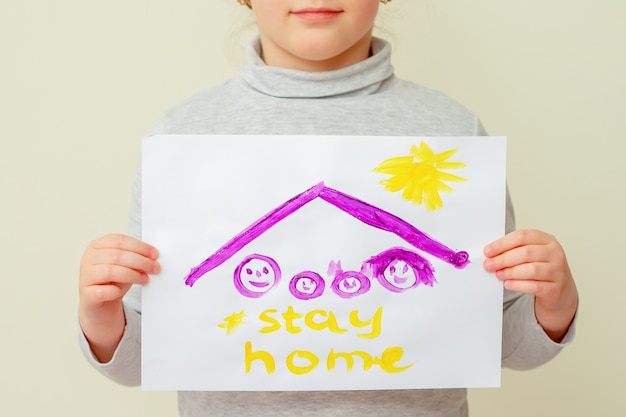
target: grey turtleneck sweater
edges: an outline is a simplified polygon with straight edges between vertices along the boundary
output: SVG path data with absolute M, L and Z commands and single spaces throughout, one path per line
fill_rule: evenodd
M 373 39 L 373 57 L 355 65 L 335 71 L 312 73 L 266 66 L 260 57 L 260 44 L 256 39 L 247 50 L 247 63 L 238 77 L 193 96 L 166 112 L 155 130 L 154 134 L 214 134 L 414 136 L 476 136 L 485 134 L 476 116 L 445 95 L 395 77 L 390 61 L 391 46 L 383 40 Z M 468 415 L 466 389 L 432 390 L 293 392 L 179 392 L 179 409 L 181 417 L 222 416 L 392 416 L 464 417 Z M 558 344 L 551 341 L 534 319 L 534 297 L 504 291 L 504 305 L 502 366 L 518 369 L 526 369 L 538 366 L 552 359 L 574 336 L 573 325 L 562 343 Z M 81 332 L 81 347 L 91 364 L 112 380 L 127 385 L 140 384 L 141 346 L 141 300 L 139 287 L 133 287 L 124 300 L 127 323 L 125 333 L 110 363 L 98 363 Z M 141 179 L 138 175 L 136 179 L 130 223 L 130 235 L 141 238 Z M 514 224 L 511 206 L 507 204 L 507 231 L 513 230 Z

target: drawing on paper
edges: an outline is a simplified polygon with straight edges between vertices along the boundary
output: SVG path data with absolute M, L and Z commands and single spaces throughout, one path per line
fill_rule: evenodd
M 185 278 L 185 283 L 191 287 L 204 275 L 222 264 L 231 258 L 248 244 L 278 223 L 314 199 L 319 198 L 347 213 L 369 226 L 395 234 L 416 249 L 421 250 L 459 269 L 464 268 L 469 262 L 469 254 L 465 251 L 455 251 L 437 241 L 402 219 L 388 212 L 349 195 L 326 186 L 321 182 L 289 200 L 265 215 L 235 236 L 199 265 L 193 268 Z M 332 282 L 330 288 L 338 297 L 351 298 L 368 292 L 371 287 L 371 283 L 374 279 L 384 288 L 393 292 L 402 292 L 422 284 L 431 286 L 435 283 L 434 270 L 430 262 L 413 250 L 395 246 L 365 260 L 358 270 L 344 270 L 341 265 L 341 261 L 331 261 L 327 273 Z M 258 298 L 269 292 L 279 284 L 282 274 L 281 268 L 275 260 L 268 256 L 257 254 L 252 254 L 245 257 L 234 271 L 234 283 L 237 290 L 247 298 Z M 320 297 L 325 292 L 325 281 L 319 273 L 312 271 L 305 271 L 294 274 L 289 283 L 289 291 L 297 299 L 308 300 Z
M 254 254 L 246 257 L 235 270 L 234 279 L 235 286 L 240 293 L 250 298 L 257 298 L 268 292 L 276 286 L 280 282 L 281 276 L 281 271 L 279 265 L 270 257 Z
M 325 282 L 321 275 L 313 271 L 303 271 L 293 276 L 293 277 L 290 281 L 289 288 L 289 292 L 296 298 L 303 300 L 308 300 L 320 297 L 324 293 L 325 287 Z
M 439 192 L 450 192 L 454 190 L 444 182 L 458 182 L 467 181 L 466 178 L 441 171 L 461 168 L 467 165 L 462 162 L 451 162 L 447 160 L 456 153 L 458 149 L 452 149 L 441 153 L 435 154 L 426 143 L 421 142 L 419 146 L 411 145 L 410 155 L 390 158 L 382 162 L 378 167 L 374 168 L 374 172 L 389 174 L 390 178 L 380 181 L 387 191 L 394 192 L 402 191 L 402 198 L 418 205 L 423 204 L 429 212 L 443 208 L 443 203 Z

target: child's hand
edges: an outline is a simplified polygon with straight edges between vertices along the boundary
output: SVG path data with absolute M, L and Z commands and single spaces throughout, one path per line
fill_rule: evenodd
M 90 343 L 94 354 L 102 361 L 109 360 L 123 334 L 125 323 L 125 318 L 122 306 L 122 298 L 128 291 L 132 284 L 145 284 L 148 280 L 148 273 L 159 273 L 160 265 L 156 260 L 159 254 L 154 247 L 131 237 L 120 235 L 107 235 L 90 243 L 83 255 L 80 266 L 79 293 L 80 298 L 79 311 L 79 318 L 82 330 Z
M 555 237 L 538 230 L 517 230 L 488 245 L 484 249 L 484 253 L 487 258 L 484 262 L 484 267 L 487 272 L 495 272 L 497 279 L 504 281 L 505 288 L 512 291 L 527 293 L 535 296 L 535 314 L 538 322 L 544 329 L 550 338 L 555 341 L 560 341 L 567 332 L 576 312 L 578 297 L 576 287 L 563 249 Z

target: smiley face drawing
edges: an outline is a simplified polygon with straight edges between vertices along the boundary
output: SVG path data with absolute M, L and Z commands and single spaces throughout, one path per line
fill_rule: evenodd
M 303 271 L 296 275 L 290 280 L 289 289 L 290 293 L 296 298 L 302 300 L 308 300 L 320 297 L 323 293 L 325 288 L 325 282 L 319 274 L 313 271 Z
M 342 272 L 336 276 L 331 286 L 334 292 L 339 296 L 343 298 L 351 298 L 368 292 L 371 286 L 371 283 L 368 277 L 357 271 L 345 271 L 347 272 Z
M 276 261 L 269 257 L 257 254 L 253 254 L 244 258 L 235 270 L 234 275 L 234 284 L 236 289 L 243 295 L 250 298 L 258 298 L 268 293 L 280 282 L 281 276 L 281 271 L 279 266 Z
M 356 271 L 343 271 L 341 265 L 341 261 L 331 261 L 328 268 L 328 275 L 334 278 L 330 288 L 339 296 L 343 298 L 351 298 L 368 292 L 371 286 L 370 280 L 364 273 Z
M 383 275 L 383 279 L 396 288 L 402 290 L 412 288 L 416 283 L 418 279 L 416 272 L 409 264 L 402 260 L 393 260 L 384 271 Z
M 393 292 L 401 292 L 415 287 L 421 284 L 432 286 L 436 281 L 434 277 L 434 270 L 430 263 L 424 258 L 412 251 L 397 247 L 385 251 L 368 259 L 364 264 L 363 268 L 371 271 L 373 277 L 386 289 Z

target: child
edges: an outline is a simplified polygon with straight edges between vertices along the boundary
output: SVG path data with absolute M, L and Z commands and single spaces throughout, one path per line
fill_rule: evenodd
M 476 116 L 444 95 L 395 77 L 390 62 L 390 44 L 371 35 L 379 4 L 391 0 L 237 0 L 243 5 L 251 8 L 256 17 L 259 35 L 247 49 L 247 63 L 238 77 L 194 96 L 170 110 L 159 123 L 154 134 L 246 134 L 426 136 L 476 136 L 485 134 Z M 577 299 L 577 292 L 563 249 L 553 236 L 537 230 L 514 231 L 512 208 L 507 204 L 507 235 L 485 247 L 484 269 L 505 283 L 502 366 L 527 370 L 549 361 L 573 338 Z M 141 179 L 137 178 L 131 214 L 130 236 L 108 235 L 93 241 L 87 248 L 81 261 L 79 318 L 81 329 L 81 345 L 89 361 L 104 374 L 121 384 L 135 385 L 140 383 L 140 287 L 148 281 L 148 274 L 159 273 L 158 250 L 141 240 Z M 269 416 L 288 415 L 311 416 L 468 416 L 467 391 L 463 389 L 423 390 L 308 392 L 179 392 L 180 416 Z

